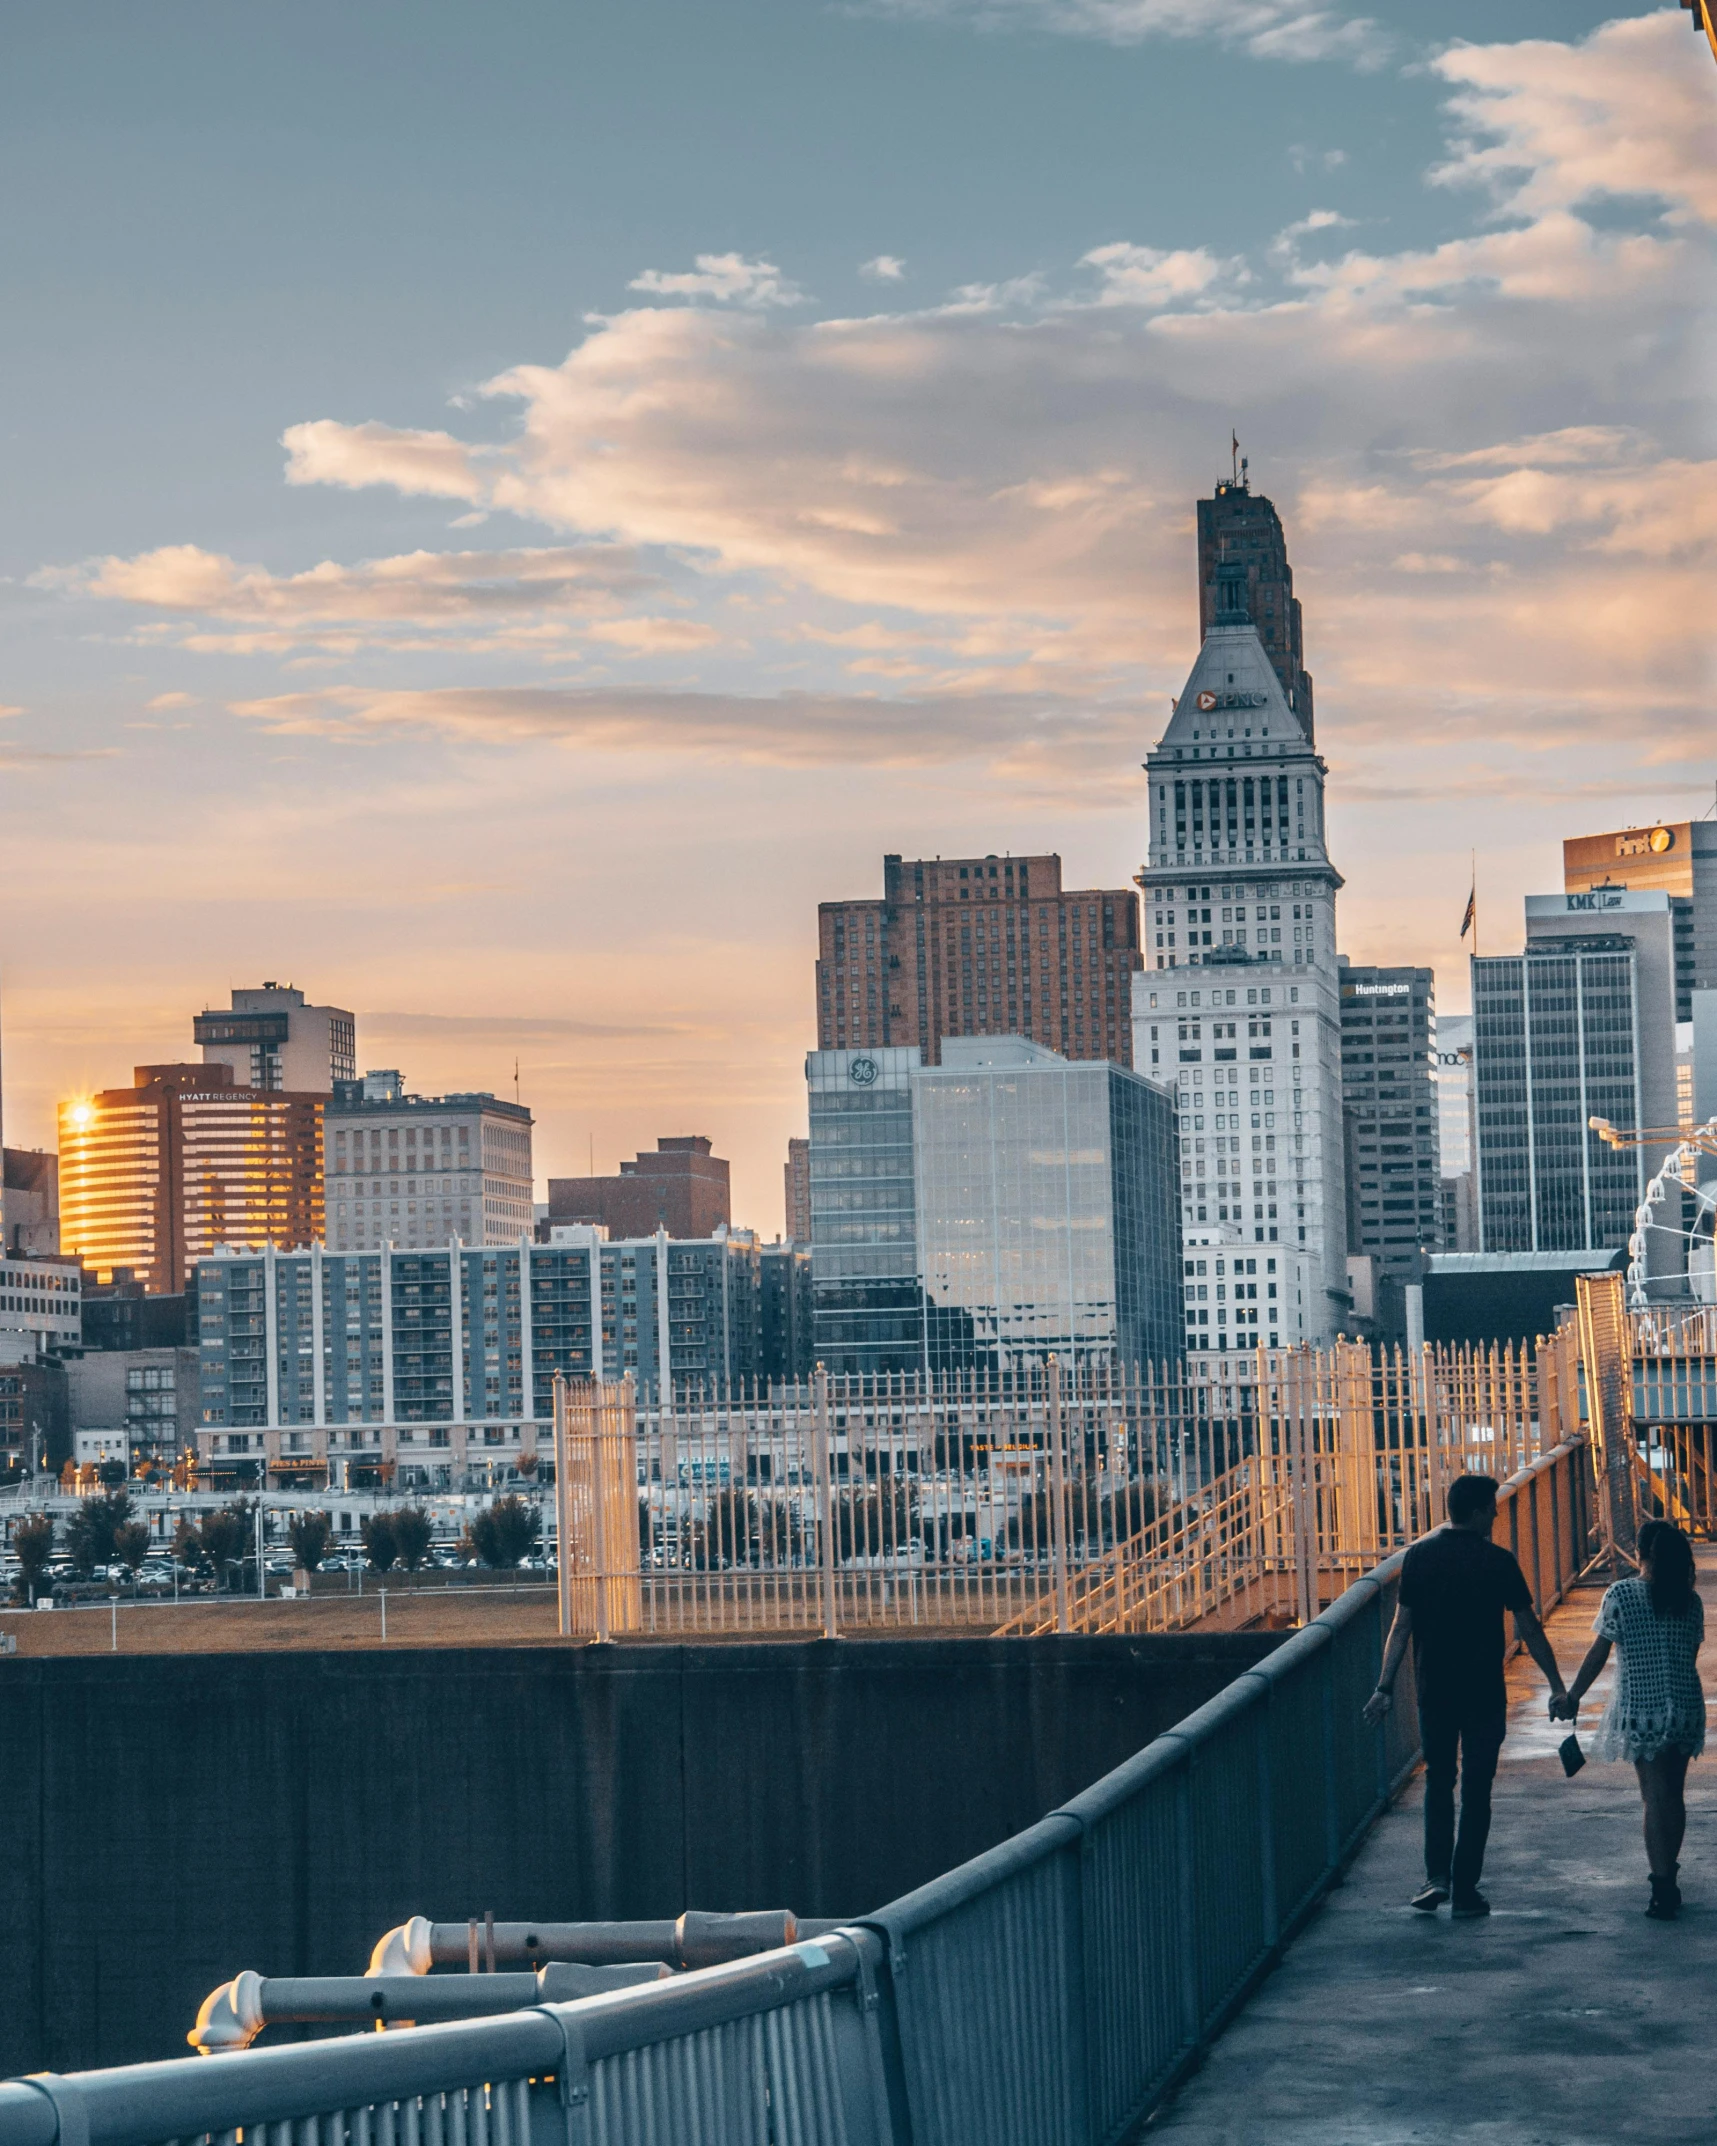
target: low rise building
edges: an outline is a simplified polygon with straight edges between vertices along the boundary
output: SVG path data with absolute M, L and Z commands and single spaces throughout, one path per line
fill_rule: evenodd
M 201 1415 L 198 1350 L 187 1346 L 91 1351 L 69 1363 L 66 1372 L 73 1439 L 101 1434 L 122 1439 L 133 1469 L 146 1462 L 165 1472 L 194 1448 Z
M 603 1228 L 611 1238 L 642 1238 L 664 1229 L 671 1239 L 704 1239 L 731 1225 L 730 1165 L 713 1154 L 713 1142 L 703 1135 L 660 1137 L 655 1152 L 639 1151 L 632 1161 L 621 1163 L 618 1175 L 549 1179 L 548 1227 L 582 1223 Z
M 59 1250 L 58 1156 L 51 1152 L 7 1148 L 0 1150 L 0 1250 L 32 1256 L 53 1255 Z
M 75 1260 L 6 1254 L 0 1257 L 0 1359 L 16 1362 L 66 1354 L 79 1349 L 82 1332 L 82 1272 Z
M 14 1483 L 25 1475 L 45 1472 L 57 1474 L 71 1456 L 66 1366 L 56 1359 L 43 1357 L 10 1362 L 0 1360 L 0 1481 Z

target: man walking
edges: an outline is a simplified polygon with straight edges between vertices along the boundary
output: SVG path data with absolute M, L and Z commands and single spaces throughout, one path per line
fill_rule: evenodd
M 1486 1475 L 1466 1474 L 1451 1483 L 1447 1497 L 1448 1523 L 1407 1550 L 1378 1686 L 1363 1710 L 1367 1722 L 1379 1723 L 1393 1704 L 1393 1684 L 1412 1639 L 1425 1784 L 1424 1818 L 1426 1883 L 1410 1904 L 1427 1913 L 1452 1899 L 1452 1915 L 1464 1918 L 1488 1915 L 1490 1905 L 1478 1888 L 1490 1825 L 1492 1785 L 1506 1729 L 1504 1610 L 1513 1611 L 1518 1636 L 1550 1683 L 1553 1702 L 1564 1697 L 1563 1681 L 1516 1557 L 1489 1541 L 1497 1515 L 1498 1482 Z M 1461 1794 L 1458 1839 L 1453 1808 L 1458 1755 Z

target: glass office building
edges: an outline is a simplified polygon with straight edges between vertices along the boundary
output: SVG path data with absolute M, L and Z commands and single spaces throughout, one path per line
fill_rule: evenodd
M 945 1039 L 940 1066 L 923 1067 L 916 1051 L 813 1053 L 806 1064 L 810 1084 L 814 1354 L 831 1373 L 1014 1371 L 1054 1354 L 1069 1363 L 1139 1363 L 1179 1355 L 1182 1346 L 1180 1212 L 1173 1098 L 1166 1090 L 1111 1063 L 1070 1061 L 1019 1038 Z
M 916 1046 L 812 1052 L 807 1058 L 812 1244 L 812 1353 L 830 1375 L 913 1373 L 923 1367 L 924 1325 L 916 1252 L 911 1080 L 921 1065 L 921 1051 Z
M 1475 1102 L 1480 1249 L 1489 1252 L 1593 1251 L 1625 1245 L 1643 1188 L 1644 1154 L 1606 1147 L 1587 1124 L 1594 1115 L 1628 1130 L 1643 1124 L 1636 948 L 1629 938 L 1593 936 L 1529 944 L 1524 954 L 1473 960 Z
M 1173 1100 L 1166 1091 L 1111 1064 L 1070 1062 L 1042 1048 L 1008 1038 L 1002 1042 L 947 1042 L 941 1067 L 924 1069 L 913 1080 L 918 1252 L 925 1303 L 926 1361 L 931 1372 L 1013 1371 L 1055 1355 L 1068 1364 L 1139 1363 L 1178 1355 L 1181 1347 L 1180 1213 Z

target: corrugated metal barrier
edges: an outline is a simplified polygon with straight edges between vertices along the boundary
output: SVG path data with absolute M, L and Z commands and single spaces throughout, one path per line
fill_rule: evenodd
M 1114 2146 L 1156 2106 L 1237 2008 L 1358 1845 L 1416 1759 L 1410 1675 L 1383 1730 L 1366 1728 L 1359 1709 L 1375 1681 L 1401 1560 L 1398 1553 L 1198 1711 L 1039 1824 L 853 1925 L 779 1950 L 652 1984 L 491 2018 L 0 2085 L 0 2146 L 684 2146 Z M 1498 1533 L 1519 1551 L 1542 1610 L 1556 1601 L 1586 1560 L 1593 1489 L 1588 1448 L 1569 1443 L 1509 1482 Z

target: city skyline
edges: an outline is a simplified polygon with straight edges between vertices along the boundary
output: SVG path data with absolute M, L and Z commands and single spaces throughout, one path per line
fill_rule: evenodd
M 745 111 L 841 61 L 907 144 L 880 195 L 874 139 L 844 179 L 780 120 L 706 200 L 685 152 L 622 188 L 566 168 L 525 198 L 469 324 L 438 295 L 423 245 L 445 229 L 454 287 L 481 243 L 406 140 L 417 196 L 382 185 L 399 121 L 316 93 L 289 50 L 231 100 L 243 120 L 332 126 L 311 193 L 344 187 L 390 234 L 373 304 L 346 239 L 308 250 L 281 166 L 162 108 L 132 132 L 146 205 L 210 199 L 216 172 L 257 235 L 195 261 L 165 219 L 125 225 L 158 287 L 136 291 L 96 222 L 115 196 L 100 146 L 66 176 L 69 36 L 38 28 L 14 80 L 24 155 L 56 128 L 62 189 L 43 223 L 109 297 L 134 378 L 9 360 L 34 436 L 8 450 L 17 514 L 0 567 L 8 616 L 1 902 L 8 1141 L 50 1146 L 56 1101 L 189 1056 L 191 1014 L 270 974 L 358 1013 L 358 1053 L 428 1093 L 519 1087 L 538 1119 L 538 1178 L 604 1168 L 663 1134 L 706 1133 L 733 1163 L 735 1216 L 771 1231 L 815 1020 L 813 905 L 871 891 L 877 855 L 1061 854 L 1071 885 L 1126 886 L 1146 856 L 1144 760 L 1198 645 L 1192 507 L 1227 470 L 1231 426 L 1287 525 L 1344 873 L 1342 947 L 1356 962 L 1434 967 L 1445 1014 L 1467 1004 L 1458 917 L 1476 844 L 1485 951 L 1518 946 L 1521 897 L 1557 887 L 1564 836 L 1705 809 L 1710 637 L 1693 594 L 1711 523 L 1701 384 L 1712 193 L 1707 62 L 1678 10 L 1518 9 L 1507 42 L 1476 8 L 1436 7 L 1414 32 L 1272 5 L 1223 37 L 1153 34 L 1154 13 L 946 6 L 754 11 L 775 75 L 736 94 Z M 658 5 L 576 50 L 532 14 L 531 38 L 635 113 L 632 37 L 689 19 Z M 523 60 L 488 79 L 469 139 L 497 161 Z M 22 317 L 43 327 L 67 295 L 15 231 Z M 525 240 L 557 202 L 580 205 L 545 288 L 533 288 Z M 119 19 L 89 109 L 121 113 L 156 60 L 125 73 Z M 419 65 L 432 107 L 457 72 L 448 18 L 431 14 Z M 921 104 L 963 84 L 983 97 L 938 136 Z M 1178 108 L 1221 113 L 1222 155 L 1202 155 Z M 990 190 L 983 208 L 942 183 L 963 154 Z M 236 56 L 214 39 L 190 73 L 205 93 Z M 300 323 L 263 301 L 324 276 Z M 166 10 L 162 55 L 187 50 L 192 14 Z M 478 206 L 503 199 L 499 165 L 466 178 Z M 780 171 L 797 154 L 805 198 L 783 208 Z M 351 60 L 360 87 L 382 62 L 361 33 Z M 1016 183 L 1003 145 L 1043 137 Z M 654 417 L 618 393 L 647 380 Z

